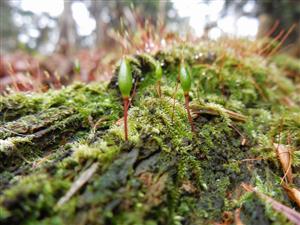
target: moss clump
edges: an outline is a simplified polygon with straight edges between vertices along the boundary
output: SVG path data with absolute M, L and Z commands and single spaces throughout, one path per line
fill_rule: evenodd
M 285 71 L 287 76 L 295 81 L 295 83 L 298 83 L 299 85 L 300 80 L 299 75 L 300 77 L 300 63 L 299 59 L 296 59 L 292 57 L 287 55 L 281 54 L 282 55 L 277 55 L 272 58 L 271 61 L 273 62 L 279 67 Z
M 296 59 L 290 56 L 281 54 L 283 55 L 277 55 L 272 58 L 272 61 L 278 65 L 280 67 L 284 69 L 286 69 L 290 71 L 295 71 L 293 72 L 299 73 L 300 71 L 300 65 L 299 60 Z
M 181 45 L 161 51 L 151 56 L 143 54 L 130 57 L 134 81 L 133 101 L 128 113 L 129 141 L 124 141 L 123 122 L 121 108 L 121 97 L 117 90 L 117 76 L 114 76 L 109 85 L 92 84 L 88 85 L 76 84 L 61 90 L 28 96 L 14 95 L 8 96 L 1 100 L 2 107 L 7 109 L 13 103 L 38 100 L 31 111 L 24 104 L 13 114 L 8 109 L 6 119 L 0 129 L 2 158 L 10 156 L 8 166 L 2 160 L 0 164 L 3 191 L 0 198 L 0 220 L 2 224 L 157 224 L 211 224 L 215 222 L 233 222 L 236 209 L 241 209 L 240 218 L 245 224 L 286 224 L 287 220 L 282 214 L 274 212 L 269 205 L 241 189 L 240 184 L 244 182 L 255 186 L 263 193 L 291 207 L 296 207 L 289 199 L 280 185 L 280 179 L 283 175 L 273 147 L 273 141 L 293 146 L 293 169 L 296 185 L 299 175 L 296 169 L 299 164 L 299 95 L 296 91 L 296 86 L 289 78 L 281 76 L 282 71 L 279 67 L 268 64 L 268 60 L 249 52 L 243 58 L 235 47 L 221 48 L 219 43 L 211 42 L 203 44 L 201 42 L 197 45 Z M 196 132 L 191 132 L 184 104 L 184 93 L 180 89 L 176 94 L 175 108 L 173 116 L 173 97 L 177 79 L 179 62 L 182 57 L 190 65 L 193 76 L 193 82 L 190 93 L 192 114 Z M 97 168 L 90 178 L 76 190 L 64 204 L 57 204 L 81 179 L 80 175 L 97 163 Z M 155 60 L 159 60 L 163 69 L 163 76 L 161 81 L 162 97 L 156 97 Z M 294 104 L 287 104 L 287 99 Z M 64 130 L 69 135 L 64 137 Z

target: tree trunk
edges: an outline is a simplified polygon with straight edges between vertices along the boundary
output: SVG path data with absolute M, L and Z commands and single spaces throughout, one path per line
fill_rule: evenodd
M 261 38 L 265 37 L 270 30 L 274 22 L 273 17 L 269 14 L 265 13 L 261 13 L 258 18 L 259 20 L 259 24 L 258 31 L 256 36 L 257 38 Z
M 71 5 L 73 4 L 72 0 L 68 0 L 70 1 L 64 1 L 64 9 L 62 15 L 60 16 L 59 23 L 59 37 L 57 45 L 56 51 L 64 55 L 68 56 L 75 50 L 76 38 L 76 25 L 72 15 Z
M 167 13 L 166 10 L 166 6 L 167 2 L 165 1 L 159 1 L 159 6 L 158 17 L 157 15 L 158 19 L 157 24 L 156 23 L 157 27 L 159 25 L 158 22 L 161 22 L 162 25 L 165 25 L 166 13 Z
M 102 17 L 102 13 L 105 6 L 105 2 L 101 1 L 92 1 L 90 11 L 94 18 L 96 22 L 96 28 L 95 32 L 96 36 L 95 43 L 95 48 L 101 48 L 105 39 L 106 34 L 105 33 L 105 25 Z

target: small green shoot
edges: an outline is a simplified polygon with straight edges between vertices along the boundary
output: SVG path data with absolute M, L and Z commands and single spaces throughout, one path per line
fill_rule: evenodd
M 194 133 L 194 127 L 193 122 L 190 111 L 189 104 L 189 93 L 191 86 L 192 80 L 191 76 L 190 71 L 186 65 L 185 65 L 183 61 L 180 65 L 180 70 L 179 74 L 180 76 L 180 80 L 181 88 L 182 88 L 184 92 L 185 102 L 185 106 L 187 111 L 189 123 L 190 123 L 191 129 Z
M 78 59 L 75 59 L 74 63 L 74 67 L 73 68 L 75 73 L 78 74 L 80 73 L 81 69 L 80 63 Z
M 128 138 L 128 132 L 127 119 L 128 115 L 129 99 L 130 94 L 132 87 L 132 82 L 133 82 L 131 66 L 126 58 L 123 58 L 120 65 L 118 76 L 118 83 L 121 94 L 123 99 L 124 111 L 124 127 L 125 139 L 127 142 Z

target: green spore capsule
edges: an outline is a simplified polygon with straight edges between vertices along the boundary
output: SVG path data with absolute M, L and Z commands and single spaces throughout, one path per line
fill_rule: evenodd
M 155 72 L 155 76 L 157 81 L 160 81 L 162 77 L 163 72 L 161 67 L 160 62 L 158 62 L 156 63 Z
M 74 69 L 75 73 L 80 73 L 81 69 L 80 64 L 78 59 L 77 58 L 74 62 Z
M 132 80 L 133 82 L 132 76 L 132 72 L 131 67 L 127 59 L 126 58 L 122 59 L 122 60 L 120 64 L 118 76 L 118 82 L 119 88 L 123 98 L 127 98 L 131 95 L 130 94 L 132 87 Z
M 189 122 L 191 127 L 192 132 L 194 132 L 195 131 L 193 122 L 192 117 L 190 112 L 189 103 L 189 92 L 191 87 L 191 83 L 192 83 L 190 71 L 187 66 L 186 67 L 184 63 L 181 63 L 180 68 L 180 72 L 179 77 L 180 75 L 180 80 L 181 86 L 184 92 L 185 102 L 185 106 L 187 111 L 188 117 Z
M 132 87 L 132 80 L 133 82 L 132 75 L 132 71 L 129 63 L 127 59 L 125 58 L 123 58 L 120 65 L 118 76 L 118 83 L 121 94 L 123 98 L 124 114 L 124 129 L 125 139 L 127 142 L 128 138 L 128 127 L 127 122 L 129 103 L 129 98 Z
M 181 63 L 180 68 L 180 83 L 183 90 L 185 94 L 188 93 L 191 87 L 191 75 L 189 69 L 183 64 L 185 63 Z

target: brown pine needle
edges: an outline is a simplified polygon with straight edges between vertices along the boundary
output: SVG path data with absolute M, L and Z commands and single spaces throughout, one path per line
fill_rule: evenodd
M 297 189 L 293 187 L 288 186 L 287 184 L 284 184 L 282 185 L 285 190 L 287 194 L 290 199 L 290 200 L 294 201 L 300 208 L 300 191 Z
M 20 91 L 19 88 L 17 81 L 15 77 L 15 73 L 11 64 L 9 63 L 7 63 L 8 69 L 8 73 L 10 77 L 10 80 L 11 78 L 13 84 L 14 90 L 19 91 Z
M 269 50 L 269 47 L 270 49 L 272 45 L 281 38 L 284 34 L 284 30 L 281 30 L 277 36 L 272 40 L 263 48 L 257 53 L 260 55 L 262 55 L 264 52 Z
M 271 36 L 275 31 L 277 28 L 279 24 L 279 20 L 276 20 L 272 27 L 271 28 L 264 36 L 267 37 Z
M 270 56 L 274 55 L 277 51 L 283 44 L 288 37 L 291 33 L 296 27 L 296 23 L 294 23 L 289 29 L 282 39 L 281 40 L 279 44 L 267 55 Z
M 250 192 L 254 192 L 259 197 L 263 200 L 271 205 L 274 210 L 284 215 L 292 222 L 297 225 L 300 225 L 300 213 L 286 206 L 281 203 L 262 193 L 258 191 L 250 185 L 248 185 L 244 183 L 241 184 L 241 185 L 246 191 Z
M 284 175 L 281 182 L 281 184 L 286 177 L 289 184 L 293 182 L 292 167 L 291 169 L 292 161 L 291 154 L 289 146 L 288 146 L 281 144 L 273 143 L 275 144 L 273 144 L 280 162 L 284 173 Z
M 68 192 L 62 197 L 61 197 L 57 203 L 57 205 L 58 207 L 63 205 L 64 204 L 69 200 L 70 200 L 73 195 L 90 179 L 97 170 L 98 168 L 98 162 L 97 162 L 95 163 L 94 163 L 86 170 L 82 173 L 79 177 L 72 185 Z
M 235 210 L 234 216 L 235 220 L 234 218 L 235 222 L 235 225 L 243 225 L 245 224 L 241 221 L 240 214 L 241 208 L 239 208 Z

